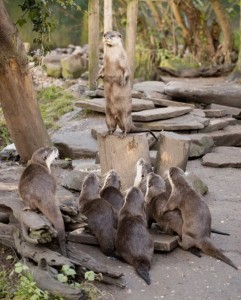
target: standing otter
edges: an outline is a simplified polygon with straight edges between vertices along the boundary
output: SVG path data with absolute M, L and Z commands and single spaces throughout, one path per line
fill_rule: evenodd
M 178 208 L 181 212 L 183 220 L 182 233 L 182 241 L 179 241 L 179 245 L 184 249 L 187 250 L 192 247 L 196 247 L 203 251 L 206 254 L 216 258 L 228 264 L 234 268 L 237 269 L 233 262 L 211 243 L 210 237 L 211 233 L 211 215 L 208 207 L 205 201 L 203 201 L 201 197 L 192 187 L 188 182 L 186 178 L 185 173 L 180 168 L 174 167 L 170 167 L 168 175 L 172 188 L 172 192 L 170 197 L 163 210 L 165 212 Z
M 147 162 L 142 158 L 141 158 L 137 161 L 136 166 L 136 175 L 134 181 L 134 186 L 138 187 L 142 192 L 145 197 L 146 191 L 146 180 L 147 176 L 151 171 L 152 173 L 152 168 L 151 164 Z
M 147 190 L 145 198 L 147 219 L 149 227 L 154 220 L 158 224 L 161 230 L 166 233 L 171 235 L 177 233 L 181 238 L 182 234 L 182 228 L 183 222 L 182 217 L 180 211 L 176 209 L 171 211 L 167 211 L 166 213 L 163 213 L 163 209 L 167 202 L 170 195 L 170 190 L 166 188 L 166 183 L 162 177 L 152 172 L 148 174 L 146 181 Z
M 58 233 L 58 238 L 61 251 L 63 255 L 67 257 L 66 243 L 65 236 L 65 229 L 62 215 L 60 211 L 58 202 L 55 196 L 56 190 L 56 180 L 51 174 L 50 166 L 53 160 L 58 157 L 58 149 L 55 147 L 44 147 L 37 150 L 33 153 L 32 157 L 24 171 L 21 176 L 18 188 L 20 196 L 23 201 L 32 211 L 37 209 L 43 213 L 54 226 Z
M 105 109 L 106 113 L 106 123 L 108 130 L 108 134 L 113 134 L 118 126 L 122 131 L 122 137 L 125 137 L 127 133 L 150 132 L 157 141 L 157 137 L 149 130 L 135 127 L 133 123 L 131 114 L 132 110 L 132 99 L 131 94 L 132 92 L 130 78 L 130 68 L 126 52 L 122 45 L 121 34 L 116 31 L 109 31 L 104 34 L 103 41 L 105 47 L 104 54 L 104 63 L 102 67 L 99 71 L 97 81 L 99 78 L 103 78 L 104 84 L 104 92 L 106 101 L 106 105 Z
M 84 214 L 87 218 L 88 227 L 91 232 L 97 239 L 100 245 L 101 250 L 105 255 L 110 256 L 114 255 L 115 241 L 116 236 L 117 220 L 117 215 L 112 206 L 112 205 L 102 198 L 100 198 L 100 192 L 99 181 L 96 174 L 90 173 L 85 179 L 83 183 L 79 199 L 79 204 L 80 212 Z
M 116 249 L 118 253 L 125 261 L 134 266 L 137 273 L 145 280 L 148 285 L 152 282 L 150 280 L 149 271 L 151 266 L 151 262 L 154 250 L 154 243 L 152 238 L 150 234 L 147 229 L 146 218 L 144 204 L 144 197 L 141 191 L 136 187 L 132 187 L 127 193 L 124 205 L 121 210 L 119 216 L 117 232 L 116 243 Z
M 121 182 L 120 178 L 115 170 L 112 169 L 107 173 L 104 184 L 100 192 L 101 199 L 102 198 L 103 198 L 113 206 L 117 213 L 119 212 L 124 203 L 124 199 L 122 194 L 120 190 L 121 188 Z

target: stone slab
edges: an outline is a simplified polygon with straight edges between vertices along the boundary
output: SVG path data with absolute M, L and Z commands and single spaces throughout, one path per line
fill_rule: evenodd
M 183 116 L 178 117 L 170 119 L 151 122 L 134 122 L 137 127 L 147 128 L 154 131 L 166 130 L 171 131 L 179 131 L 186 130 L 201 129 L 208 125 L 210 120 L 206 118 L 202 118 L 197 116 L 194 116 L 189 113 Z
M 93 110 L 101 113 L 105 113 L 105 98 L 95 98 L 93 99 L 80 101 L 76 101 L 75 104 L 76 107 L 79 107 Z M 155 107 L 153 102 L 149 100 L 140 99 L 134 98 L 132 98 L 132 111 L 140 111 L 142 110 L 151 109 Z
M 174 107 L 168 107 L 151 109 L 132 113 L 132 119 L 135 121 L 141 121 L 146 122 L 150 121 L 167 119 L 177 117 L 188 113 L 192 111 L 192 108 L 188 107 L 176 107 L 172 106 Z
M 212 137 L 211 137 L 206 134 L 200 134 L 194 134 L 184 135 L 192 140 L 191 141 L 189 156 L 191 158 L 197 158 L 202 156 L 208 152 L 209 152 L 212 147 L 214 146 L 214 142 Z
M 164 82 L 158 81 L 145 81 L 143 82 L 137 83 L 133 85 L 133 89 L 139 91 L 146 93 L 151 92 L 156 92 L 163 93 L 166 84 Z
M 153 97 L 146 97 L 145 99 L 152 101 L 156 106 L 166 107 L 169 106 L 183 107 L 183 106 L 187 107 L 187 106 L 192 108 L 196 107 L 193 104 L 189 103 L 179 102 L 171 100 L 165 99 L 162 94 L 158 94 L 160 95 L 160 98 L 157 97 L 159 96 Z
M 212 132 L 215 131 L 220 130 L 230 125 L 235 125 L 237 122 L 237 120 L 233 118 L 214 118 L 216 119 L 211 119 L 208 125 L 204 128 L 199 130 L 199 132 L 204 133 Z
M 208 136 L 212 137 L 214 142 L 216 146 L 241 146 L 241 125 L 239 124 L 235 125 L 232 125 L 228 126 L 222 130 L 217 131 L 209 133 L 207 133 Z
M 226 116 L 227 115 L 227 111 L 226 113 L 225 109 L 205 109 L 204 112 L 206 117 L 211 118 L 221 118 Z
M 61 184 L 64 187 L 68 189 L 73 190 L 81 191 L 82 186 L 83 182 L 86 177 L 90 172 L 95 172 L 101 180 L 100 169 L 94 169 L 89 171 L 85 170 L 74 170 L 70 172 L 64 177 L 63 178 Z
M 227 106 L 216 104 L 213 103 L 209 105 L 205 108 L 210 109 L 223 109 L 227 115 L 238 115 L 241 111 L 241 109 L 239 108 Z
M 149 229 L 149 230 L 154 239 L 154 250 L 157 251 L 170 251 L 177 247 L 178 243 L 177 242 L 178 237 L 176 236 L 172 236 L 161 233 L 162 234 L 158 233 L 158 229 Z M 85 229 L 81 228 L 73 231 L 69 233 L 68 238 L 69 241 L 79 243 L 94 245 L 98 245 L 99 244 L 96 238 L 91 234 L 85 231 Z
M 75 159 L 83 157 L 95 158 L 96 154 L 98 150 L 97 141 L 91 136 L 90 132 L 84 131 L 76 131 L 78 132 L 57 133 L 53 134 L 51 138 L 54 145 L 58 148 L 60 153 L 60 157 L 64 158 L 68 158 Z
M 215 148 L 214 149 L 212 153 L 207 153 L 202 159 L 202 165 L 210 167 L 217 167 L 215 168 L 222 167 L 226 167 L 241 168 L 241 148 L 239 147 L 225 147 L 220 146 Z

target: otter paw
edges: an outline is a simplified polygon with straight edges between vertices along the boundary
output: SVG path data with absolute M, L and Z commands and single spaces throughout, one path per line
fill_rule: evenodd
M 127 81 L 125 77 L 122 77 L 120 83 L 121 86 L 125 86 L 127 83 Z

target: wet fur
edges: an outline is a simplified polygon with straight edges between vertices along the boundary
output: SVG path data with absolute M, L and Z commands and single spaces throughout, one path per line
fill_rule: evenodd
M 210 239 L 211 231 L 211 215 L 208 207 L 205 201 L 203 201 L 201 197 L 192 187 L 188 182 L 186 178 L 185 174 L 181 169 L 176 167 L 172 167 L 169 171 L 169 178 L 172 188 L 172 192 L 170 197 L 166 205 L 162 211 L 166 212 L 170 210 L 179 209 L 181 212 L 183 220 L 182 233 L 182 241 L 179 241 L 179 245 L 184 249 L 187 250 L 192 247 L 196 247 L 203 251 L 206 254 L 221 260 L 236 269 L 238 269 L 231 260 L 227 257 L 218 249 L 213 245 Z
M 149 130 L 135 127 L 132 120 L 132 89 L 130 79 L 130 68 L 126 52 L 122 45 L 121 34 L 115 31 L 111 31 L 104 34 L 103 38 L 104 46 L 104 62 L 103 66 L 99 71 L 98 78 L 103 78 L 104 84 L 104 91 L 106 102 L 106 106 L 105 110 L 106 114 L 106 123 L 109 134 L 113 134 L 116 130 L 117 126 L 122 130 L 122 136 L 125 137 L 127 133 L 150 132 L 157 141 L 157 137 Z
M 100 247 L 103 253 L 108 256 L 114 255 L 115 241 L 116 236 L 117 220 L 117 215 L 112 206 L 112 205 L 102 198 L 101 198 L 99 193 L 100 191 L 98 178 L 94 173 L 90 173 L 86 178 L 83 183 L 81 193 L 79 199 L 79 206 L 80 212 L 84 214 L 87 218 L 88 227 L 90 231 L 97 239 L 100 245 Z
M 62 215 L 59 208 L 59 204 L 55 196 L 56 190 L 56 183 L 55 178 L 51 175 L 50 168 L 50 161 L 48 161 L 48 157 L 52 155 L 53 151 L 59 151 L 54 147 L 45 147 L 39 149 L 35 151 L 32 157 L 20 178 L 19 187 L 19 193 L 21 198 L 26 205 L 28 207 L 32 210 L 38 210 L 44 214 L 53 225 L 58 233 L 58 238 L 61 251 L 64 256 L 68 256 L 67 255 L 64 224 Z
M 116 249 L 118 253 L 125 261 L 134 266 L 137 273 L 145 280 L 148 285 L 151 283 L 149 272 L 153 255 L 154 247 L 154 243 L 152 238 L 150 234 L 147 229 L 146 217 L 145 213 L 144 202 L 144 198 L 142 193 L 137 187 L 132 187 L 128 192 L 125 199 L 125 203 L 120 212 L 117 231 L 116 245 Z

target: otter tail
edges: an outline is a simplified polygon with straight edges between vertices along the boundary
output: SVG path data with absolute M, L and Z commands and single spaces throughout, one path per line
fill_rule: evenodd
M 147 284 L 150 285 L 151 283 L 149 272 L 150 266 L 150 262 L 144 258 L 140 258 L 142 259 L 136 259 L 135 263 L 134 264 L 135 269 L 139 276 L 144 279 Z
M 206 254 L 213 257 L 218 259 L 222 261 L 231 266 L 237 270 L 237 268 L 231 260 L 227 257 L 217 248 L 211 243 L 209 239 L 207 239 L 202 241 L 197 245 L 205 254 Z
M 56 202 L 56 199 L 48 199 L 50 200 L 48 204 L 50 207 L 50 205 L 53 206 L 48 209 L 45 209 L 48 207 L 45 207 L 44 212 L 40 207 L 39 210 L 44 214 L 54 227 L 57 231 L 58 235 L 58 239 L 61 252 L 63 256 L 67 257 L 66 239 L 65 236 L 65 228 L 63 218 L 58 205 Z
M 134 125 L 133 129 L 132 127 L 130 132 L 133 133 L 148 132 L 158 141 L 158 139 L 154 133 L 150 130 L 143 128 L 135 127 Z
M 214 233 L 222 235 L 230 236 L 230 234 L 225 232 L 220 231 L 215 229 L 211 229 L 211 232 Z

